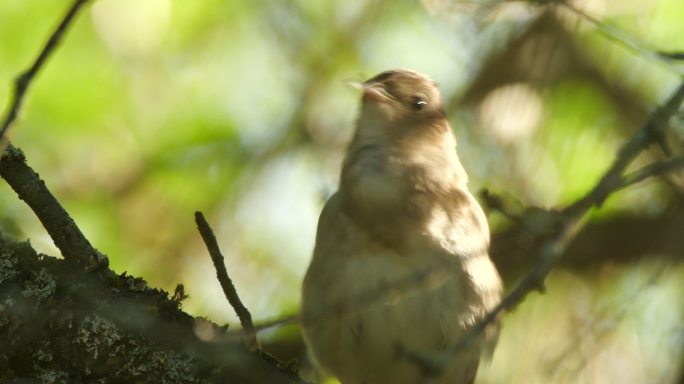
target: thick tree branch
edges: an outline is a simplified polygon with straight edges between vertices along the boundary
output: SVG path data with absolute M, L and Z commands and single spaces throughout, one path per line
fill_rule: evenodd
M 9 130 L 15 121 L 22 107 L 26 92 L 37 74 L 49 57 L 60 43 L 65 32 L 71 24 L 80 8 L 90 0 L 75 0 L 57 27 L 53 32 L 45 45 L 31 66 L 19 75 L 16 79 L 14 85 L 14 90 L 7 109 L 0 125 L 0 154 L 4 153 L 9 141 L 7 137 Z
M 23 152 L 10 145 L 0 164 L 0 175 L 31 208 L 40 220 L 67 261 L 91 268 L 104 268 L 103 273 L 87 274 L 60 267 L 57 260 L 47 262 L 45 267 L 32 250 L 19 258 L 7 251 L 7 242 L 0 241 L 1 256 L 11 258 L 4 263 L 0 278 L 0 296 L 12 299 L 6 303 L 16 303 L 13 287 L 24 285 L 31 287 L 42 284 L 48 287 L 38 287 L 41 293 L 49 287 L 49 308 L 44 308 L 47 298 L 38 297 L 36 303 L 22 302 L 20 306 L 5 307 L 0 313 L 0 324 L 16 324 L 9 328 L 0 326 L 0 340 L 11 340 L 17 346 L 16 335 L 2 333 L 15 328 L 34 334 L 51 333 L 56 329 L 63 333 L 60 318 L 72 319 L 78 315 L 79 326 L 90 327 L 95 323 L 104 324 L 114 335 L 99 335 L 104 338 L 111 336 L 126 343 L 116 343 L 110 351 L 99 345 L 110 344 L 111 340 L 92 340 L 101 355 L 113 357 L 82 367 L 87 372 L 95 363 L 100 369 L 108 370 L 110 379 L 120 378 L 131 364 L 143 364 L 147 372 L 156 372 L 160 365 L 153 360 L 146 360 L 148 353 L 134 354 L 139 349 L 171 348 L 188 354 L 183 357 L 172 351 L 166 352 L 159 350 L 157 357 L 165 359 L 199 359 L 204 362 L 199 365 L 190 362 L 182 369 L 196 369 L 199 375 L 206 371 L 223 373 L 203 382 L 219 382 L 216 377 L 232 378 L 238 382 L 263 382 L 302 383 L 297 375 L 266 353 L 249 354 L 220 329 L 209 323 L 202 327 L 209 329 L 211 343 L 199 340 L 192 329 L 197 326 L 191 317 L 177 310 L 178 303 L 167 300 L 165 293 L 148 289 L 142 279 L 116 275 L 107 268 L 107 258 L 93 247 L 36 173 L 26 163 Z M 12 366 L 30 360 L 25 354 L 38 353 L 67 353 L 53 349 L 52 339 L 45 338 L 47 344 L 34 351 L 30 341 L 7 352 L 0 360 L 8 362 Z M 69 362 L 79 358 L 68 355 L 59 365 L 72 378 L 84 374 Z M 134 292 L 149 292 L 151 296 L 133 298 L 119 286 L 124 286 Z M 45 277 L 52 267 L 60 271 L 56 276 Z M 167 311 L 172 311 L 170 320 L 156 316 Z M 27 276 L 41 280 L 37 282 L 18 280 Z M 151 379 L 137 382 L 155 382 L 159 375 L 150 374 Z M 18 262 L 15 273 L 8 269 L 9 264 Z M 71 297 L 53 296 L 54 292 L 64 292 Z M 15 295 L 27 295 L 28 287 Z M 36 311 L 20 309 L 34 306 Z M 50 317 L 37 315 L 50 312 Z M 1 318 L 3 314 L 9 316 L 9 320 Z M 50 363 L 55 367 L 58 359 Z M 61 302 L 74 304 L 65 306 Z M 180 380 L 168 382 L 187 382 Z
M 146 281 L 131 276 L 99 273 L 86 274 L 66 266 L 63 260 L 37 254 L 28 243 L 18 244 L 0 237 L 0 331 L 0 345 L 12 347 L 0 348 L 0 382 L 29 382 L 52 375 L 60 382 L 147 383 L 257 383 L 304 384 L 296 373 L 264 353 L 250 353 L 233 338 L 226 335 L 223 328 L 203 319 L 196 319 L 183 312 L 177 299 L 169 299 L 167 293 L 147 286 Z

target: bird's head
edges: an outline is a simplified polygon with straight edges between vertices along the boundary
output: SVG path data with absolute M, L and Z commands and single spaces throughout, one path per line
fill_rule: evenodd
M 456 142 L 443 109 L 440 94 L 435 83 L 427 76 L 411 70 L 401 69 L 385 71 L 364 82 L 361 111 L 354 137 L 348 149 L 342 173 L 342 187 L 349 189 L 363 185 L 364 199 L 372 200 L 369 196 L 376 195 L 380 198 L 389 200 L 390 191 L 414 190 L 448 190 L 454 186 L 465 186 L 467 177 L 455 151 Z M 378 188 L 369 187 L 376 184 Z
M 411 70 L 401 69 L 385 71 L 366 81 L 362 84 L 363 90 L 361 120 L 367 122 L 383 125 L 389 125 L 396 127 L 425 124 L 429 124 L 437 120 L 446 120 L 441 101 L 440 95 L 435 83 L 427 76 Z

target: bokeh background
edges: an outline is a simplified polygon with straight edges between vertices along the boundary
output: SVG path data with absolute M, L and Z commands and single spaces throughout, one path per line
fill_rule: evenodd
M 676 87 L 684 72 L 684 63 L 656 56 L 655 51 L 684 52 L 684 3 L 680 0 L 583 0 L 572 2 L 574 9 L 560 5 L 540 6 L 527 2 L 466 2 L 443 0 L 265 1 L 97 0 L 80 15 L 60 49 L 37 78 L 12 138 L 95 246 L 110 257 L 112 269 L 145 278 L 150 285 L 170 291 L 181 282 L 190 296 L 183 304 L 186 312 L 237 327 L 239 323 L 224 298 L 193 220 L 193 211 L 203 211 L 214 227 L 236 288 L 258 323 L 298 312 L 300 284 L 311 254 L 318 215 L 326 198 L 335 190 L 343 151 L 352 133 L 360 94 L 347 84 L 391 68 L 413 68 L 434 78 L 440 85 L 473 191 L 486 188 L 526 207 L 561 208 L 589 190 L 608 167 L 620 145 L 648 118 L 650 112 Z M 611 197 L 601 209 L 592 210 L 581 242 L 548 278 L 546 295 L 531 294 L 515 312 L 505 316 L 502 336 L 492 363 L 481 368 L 477 383 L 674 383 L 681 379 L 684 339 L 684 192 L 681 174 L 640 183 Z M 3 0 L 0 4 L 0 102 L 7 103 L 13 78 L 32 61 L 71 1 Z M 60 255 L 39 223 L 4 183 L 0 183 L 0 230 L 28 240 L 43 253 Z M 265 346 L 282 359 L 306 360 L 296 325 L 261 333 Z M 509 288 L 530 265 L 511 258 L 497 262 Z M 505 232 L 512 224 L 494 211 L 490 216 L 493 233 Z M 684 133 L 680 114 L 669 139 L 681 145 Z M 638 159 L 641 164 L 663 156 L 656 147 Z

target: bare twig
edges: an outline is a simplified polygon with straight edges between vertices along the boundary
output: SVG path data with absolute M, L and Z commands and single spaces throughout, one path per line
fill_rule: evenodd
M 506 218 L 512 222 L 516 223 L 520 223 L 521 219 L 521 210 L 517 207 L 513 208 L 510 200 L 505 199 L 501 196 L 486 189 L 480 190 L 479 196 L 483 202 L 486 208 L 486 211 L 496 211 L 502 214 Z
M 667 161 L 658 161 L 650 164 L 628 174 L 624 176 L 619 188 L 622 189 L 642 181 L 653 176 L 667 174 L 684 168 L 684 156 L 679 156 Z
M 427 373 L 438 374 L 445 365 L 449 361 L 460 351 L 477 340 L 487 327 L 498 319 L 503 312 L 512 310 L 532 291 L 543 291 L 545 278 L 580 229 L 583 217 L 593 205 L 599 207 L 611 193 L 648 177 L 671 171 L 676 167 L 684 166 L 684 162 L 680 157 L 664 164 L 657 163 L 637 171 L 625 179 L 621 176 L 629 164 L 663 132 L 669 120 L 678 110 L 684 98 L 684 81 L 660 109 L 656 111 L 642 129 L 635 133 L 632 137 L 619 151 L 611 167 L 592 190 L 562 211 L 559 216 L 561 220 L 558 233 L 540 248 L 536 263 L 517 285 L 506 295 L 498 305 L 494 308 L 463 337 L 440 354 L 430 355 L 400 348 L 401 355 L 417 364 Z
M 581 19 L 595 26 L 599 32 L 615 43 L 654 61 L 660 63 L 666 64 L 667 68 L 680 75 L 684 74 L 684 69 L 679 62 L 682 58 L 681 52 L 666 52 L 657 49 L 651 44 L 631 36 L 620 29 L 600 21 L 582 10 L 570 2 L 566 1 L 553 1 L 553 3 L 564 7 Z
M 64 34 L 74 19 L 79 10 L 89 0 L 75 0 L 57 27 L 54 31 L 41 51 L 31 66 L 19 75 L 14 82 L 14 90 L 0 127 L 0 154 L 3 154 L 9 142 L 7 135 L 10 128 L 16 119 L 22 106 L 26 92 L 28 88 L 41 68 L 60 42 Z
M 224 262 L 224 258 L 219 248 L 215 235 L 201 212 L 195 212 L 195 220 L 199 231 L 206 245 L 213 263 L 216 270 L 218 280 L 229 303 L 234 309 L 238 317 L 245 332 L 244 344 L 251 350 L 258 350 L 258 345 L 256 339 L 256 335 L 250 312 L 243 304 L 227 272 Z
M 37 173 L 27 165 L 23 153 L 12 145 L 8 145 L 6 153 L 0 158 L 0 175 L 12 188 L 18 194 L 19 198 L 26 202 L 36 215 L 66 260 L 80 264 L 90 270 L 100 269 L 108 266 L 108 259 L 90 244 L 73 220 L 48 189 Z
M 662 57 L 673 60 L 684 60 L 684 51 L 674 51 L 670 52 L 666 51 L 658 51 L 657 54 Z
M 261 322 L 254 325 L 254 332 L 257 333 L 272 328 L 285 326 L 301 322 L 299 314 L 293 315 L 288 315 L 277 318 L 270 320 L 266 320 Z M 225 333 L 230 336 L 244 336 L 246 332 L 243 329 L 232 331 L 231 329 Z

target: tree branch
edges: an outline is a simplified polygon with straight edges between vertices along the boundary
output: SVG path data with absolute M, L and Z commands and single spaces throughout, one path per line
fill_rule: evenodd
M 93 270 L 108 267 L 108 258 L 94 248 L 83 234 L 74 221 L 51 193 L 37 173 L 27 165 L 25 157 L 21 151 L 10 144 L 6 152 L 0 159 L 0 175 L 11 187 L 17 194 L 34 212 L 66 260 L 80 265 L 89 270 Z
M 653 176 L 665 174 L 678 170 L 684 167 L 684 156 L 679 156 L 667 161 L 658 161 L 650 164 L 628 174 L 623 177 L 622 182 L 618 187 L 619 189 L 623 189 Z
M 9 141 L 7 137 L 9 130 L 16 119 L 21 109 L 27 89 L 28 89 L 35 77 L 46 61 L 60 43 L 65 32 L 68 28 L 83 5 L 90 0 L 75 0 L 57 27 L 53 32 L 45 45 L 31 66 L 19 75 L 16 79 L 14 85 L 14 90 L 0 128 L 0 154 L 4 153 Z
M 630 139 L 620 150 L 610 169 L 604 175 L 592 191 L 572 204 L 564 210 L 565 215 L 570 215 L 588 210 L 592 206 L 600 207 L 605 200 L 610 194 L 619 188 L 624 170 L 643 150 L 651 144 L 658 141 L 661 136 L 669 120 L 678 110 L 684 99 L 684 82 L 682 82 L 664 105 L 656 110 L 643 128 L 636 132 Z
M 122 274 L 85 274 L 72 268 L 65 268 L 64 261 L 36 253 L 28 243 L 18 244 L 0 236 L 0 296 L 2 300 L 0 314 L 0 345 L 9 347 L 0 348 L 0 382 L 44 382 L 47 376 L 57 377 L 57 382 L 146 383 L 254 383 L 304 384 L 292 367 L 281 363 L 264 353 L 250 353 L 233 338 L 226 335 L 223 328 L 204 319 L 193 317 L 183 312 L 177 300 L 182 294 L 171 300 L 166 292 L 149 287 L 143 279 Z
M 229 303 L 234 309 L 240 321 L 245 333 L 244 342 L 247 347 L 253 351 L 258 349 L 255 329 L 252 320 L 251 314 L 242 302 L 227 272 L 224 261 L 224 258 L 219 248 L 215 235 L 201 212 L 195 212 L 195 220 L 199 231 L 209 252 L 211 258 L 217 273 L 217 278 Z
M 683 69 L 678 61 L 682 60 L 682 52 L 666 52 L 655 48 L 652 44 L 637 38 L 626 33 L 620 29 L 600 21 L 582 10 L 569 1 L 553 1 L 553 3 L 564 7 L 581 19 L 595 26 L 601 34 L 603 34 L 606 38 L 627 49 L 637 53 L 658 63 L 665 64 L 667 69 L 682 76 L 684 73 Z

